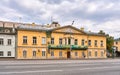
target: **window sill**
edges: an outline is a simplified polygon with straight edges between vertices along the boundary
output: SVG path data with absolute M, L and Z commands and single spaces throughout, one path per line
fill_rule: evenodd
M 27 44 L 23 43 L 22 45 L 29 45 Z

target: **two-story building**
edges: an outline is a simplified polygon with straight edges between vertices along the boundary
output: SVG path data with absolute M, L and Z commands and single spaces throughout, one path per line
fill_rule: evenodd
M 106 58 L 106 36 L 101 34 L 91 32 L 87 32 L 83 30 L 81 30 L 77 28 L 70 25 L 59 27 L 61 26 L 57 27 L 57 26 L 53 28 L 39 26 L 33 25 L 28 25 L 30 26 L 24 25 L 22 25 L 18 27 L 17 32 L 17 37 L 16 56 L 17 59 L 64 59 L 71 58 L 75 59 L 86 58 Z
M 15 29 L 14 24 L 12 28 L 7 27 L 3 24 L 5 23 L 1 24 L 4 25 L 0 27 L 0 57 L 15 57 L 15 38 L 16 32 L 15 34 Z

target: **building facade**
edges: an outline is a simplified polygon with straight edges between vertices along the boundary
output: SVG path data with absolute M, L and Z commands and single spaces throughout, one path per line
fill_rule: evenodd
M 72 26 L 68 25 L 69 26 L 58 27 L 50 28 L 38 26 L 33 25 L 29 26 L 22 25 L 17 28 L 17 35 L 16 54 L 16 58 L 19 59 L 66 59 L 70 58 L 72 59 L 95 58 L 106 58 L 106 36 L 101 34 L 91 32 L 87 32 L 83 30 L 81 30 Z
M 0 27 L 0 57 L 15 57 L 15 28 L 13 27 L 14 28 Z
M 114 46 L 116 47 L 116 51 L 120 51 L 120 38 L 116 39 L 114 41 Z

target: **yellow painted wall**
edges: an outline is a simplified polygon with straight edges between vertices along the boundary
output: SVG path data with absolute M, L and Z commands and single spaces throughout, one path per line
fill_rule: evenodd
M 22 55 L 24 49 L 26 50 L 28 55 L 27 56 L 25 59 L 41 59 L 43 58 L 41 55 L 43 47 L 45 50 L 46 48 L 46 57 L 44 57 L 45 59 L 48 58 L 46 59 L 57 58 L 67 58 L 67 51 L 69 51 L 71 50 L 63 50 L 57 49 L 51 50 L 49 51 L 54 51 L 54 57 L 51 57 L 51 56 L 50 52 L 49 54 L 47 49 L 48 43 L 48 42 L 50 43 L 51 42 L 51 38 L 47 38 L 46 35 L 46 33 L 44 32 L 36 31 L 32 31 L 18 30 L 17 37 L 18 41 L 17 42 L 17 58 L 20 59 L 24 59 L 23 57 L 23 53 Z M 106 37 L 104 36 L 105 37 L 101 36 L 97 36 L 89 35 L 89 36 L 81 32 L 79 34 L 78 31 L 73 30 L 74 32 L 75 33 L 75 32 L 78 34 L 72 34 L 71 37 L 74 39 L 78 39 L 78 45 L 81 46 L 81 42 L 83 38 L 85 41 L 85 47 L 86 45 L 87 47 L 88 45 L 88 50 L 73 50 L 70 52 L 72 52 L 71 55 L 72 57 L 71 58 L 83 58 L 82 53 L 84 51 L 86 56 L 85 58 L 102 58 L 106 58 Z M 52 38 L 53 36 L 54 40 L 54 45 L 59 45 L 59 38 L 61 38 L 70 37 L 70 34 L 61 33 L 55 32 L 54 31 L 51 35 Z M 37 38 L 37 45 L 33 45 L 32 42 L 33 41 L 32 38 L 34 36 L 38 37 Z M 26 38 L 28 38 L 27 40 L 28 44 L 26 45 L 23 44 L 23 36 L 29 36 Z M 37 56 L 34 58 L 32 55 L 33 48 L 34 50 L 35 48 L 37 52 Z M 46 44 L 43 45 L 42 42 L 42 37 L 46 37 Z M 88 44 L 88 40 L 91 40 L 92 41 L 92 45 L 90 46 L 89 47 Z M 94 46 L 94 41 L 97 40 L 98 42 L 97 44 L 99 45 L 97 46 L 98 47 Z M 105 46 L 101 47 L 100 45 L 100 41 L 102 40 L 104 44 L 103 45 Z M 93 53 L 90 54 L 93 56 L 89 57 L 88 55 L 88 52 L 89 50 Z M 63 56 L 61 57 L 59 57 L 59 51 L 62 51 Z M 104 51 L 104 56 L 102 57 L 101 56 L 101 50 Z M 98 51 L 98 56 L 96 57 L 95 56 L 95 51 Z M 77 57 L 75 56 L 75 52 L 78 52 L 78 56 Z M 58 30 L 59 32 L 62 31 L 63 33 L 63 30 Z

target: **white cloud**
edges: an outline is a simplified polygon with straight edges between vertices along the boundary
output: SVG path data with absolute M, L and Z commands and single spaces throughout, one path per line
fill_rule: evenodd
M 45 24 L 50 23 L 50 18 L 53 17 L 53 20 L 58 21 L 63 25 L 71 24 L 73 20 L 75 20 L 75 24 L 74 25 L 79 28 L 81 27 L 85 27 L 86 30 L 97 31 L 102 30 L 106 31 L 106 32 L 111 34 L 111 35 L 117 34 L 116 30 L 118 31 L 120 27 L 120 15 L 119 17 L 120 9 L 120 0 L 112 1 L 114 0 L 58 0 L 60 1 L 52 0 L 19 0 L 1 0 L 0 7 L 0 20 L 2 20 L 17 21 L 16 17 L 22 17 L 22 21 L 25 22 L 31 22 L 43 23 Z M 112 33 L 110 32 L 111 30 L 112 32 Z M 113 33 L 114 31 L 114 34 Z

